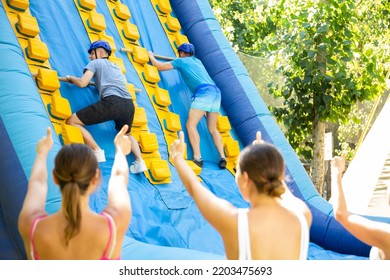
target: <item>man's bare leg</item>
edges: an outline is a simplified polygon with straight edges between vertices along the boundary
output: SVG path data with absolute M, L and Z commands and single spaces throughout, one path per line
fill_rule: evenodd
M 79 128 L 82 134 L 85 144 L 86 144 L 91 147 L 94 151 L 100 150 L 100 148 L 92 136 L 87 130 L 84 126 L 85 124 L 79 119 L 75 113 L 65 122 L 68 124 Z
M 216 112 L 208 112 L 207 115 L 207 123 L 208 129 L 212 137 L 215 146 L 221 158 L 225 158 L 224 147 L 223 148 L 222 138 L 220 133 L 217 128 L 218 113 Z
M 188 119 L 186 125 L 187 130 L 191 146 L 192 146 L 193 154 L 193 158 L 195 159 L 199 159 L 201 158 L 200 145 L 200 138 L 199 134 L 197 130 L 197 126 L 199 122 L 204 115 L 205 111 L 194 109 L 191 108 L 189 114 Z

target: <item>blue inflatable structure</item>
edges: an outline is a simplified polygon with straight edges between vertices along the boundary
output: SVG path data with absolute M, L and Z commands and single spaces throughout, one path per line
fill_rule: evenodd
M 318 194 L 301 163 L 272 117 L 245 69 L 221 31 L 207 0 L 170 0 L 171 14 L 179 20 L 182 32 L 196 48 L 196 56 L 202 60 L 210 74 L 222 91 L 222 105 L 221 114 L 228 117 L 231 125 L 231 133 L 241 148 L 251 143 L 257 131 L 261 130 L 264 140 L 277 146 L 285 157 L 289 186 L 293 193 L 307 203 L 313 214 L 309 259 L 367 259 L 370 248 L 346 232 L 334 219 L 331 206 Z M 52 124 L 24 55 L 25 51 L 12 27 L 15 23 L 6 15 L 14 1 L 2 0 L 0 4 L 0 50 L 2 54 L 0 67 L 0 259 L 26 259 L 26 253 L 17 229 L 17 220 L 25 194 L 35 154 L 36 143 L 45 133 L 45 129 Z M 134 214 L 123 245 L 123 259 L 225 259 L 223 244 L 219 235 L 204 219 L 179 179 L 174 167 L 170 165 L 171 181 L 165 184 L 153 184 L 143 175 L 131 175 L 128 186 Z M 75 3 L 94 1 L 49 1 L 30 1 L 28 10 L 38 21 L 40 38 L 50 52 L 49 64 L 60 76 L 71 75 L 80 76 L 88 60 L 87 51 L 90 41 Z M 168 1 L 141 1 L 119 0 L 131 13 L 131 23 L 137 26 L 140 35 L 139 44 L 155 53 L 172 57 L 177 56 L 156 13 L 155 3 L 162 5 Z M 218 156 L 207 130 L 206 122 L 202 120 L 199 126 L 202 153 L 206 164 L 200 175 L 204 185 L 217 195 L 228 200 L 238 207 L 248 207 L 239 192 L 231 171 L 217 169 Z M 91 198 L 90 207 L 99 213 L 107 202 L 106 190 L 114 155 L 112 142 L 116 132 L 112 122 L 87 127 L 99 144 L 106 152 L 107 162 L 99 164 L 102 171 L 102 186 Z M 143 84 L 125 53 L 116 51 L 115 55 L 123 60 L 126 71 L 126 79 L 142 90 L 137 96 L 137 104 L 146 110 L 150 131 L 156 134 L 162 159 L 168 160 L 168 149 L 163 130 Z M 169 91 L 172 102 L 170 109 L 179 115 L 181 123 L 185 123 L 189 108 L 190 92 L 176 71 L 161 72 L 160 87 Z M 81 89 L 61 81 L 61 95 L 69 101 L 73 112 L 97 100 L 96 89 L 91 87 Z M 124 46 L 116 27 L 106 1 L 97 1 L 96 11 L 105 17 L 106 31 L 113 39 L 118 49 Z M 50 182 L 46 209 L 50 214 L 60 208 L 61 196 L 54 182 Z M 49 173 L 52 168 L 55 155 L 62 146 L 62 140 L 57 136 L 48 159 Z

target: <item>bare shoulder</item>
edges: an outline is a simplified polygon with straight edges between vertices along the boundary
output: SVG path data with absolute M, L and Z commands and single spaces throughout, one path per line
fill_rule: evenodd
M 130 223 L 131 217 L 131 212 L 129 211 L 119 211 L 110 207 L 106 207 L 108 208 L 104 209 L 103 213 L 107 214 L 111 220 L 115 225 L 116 229 L 118 233 L 121 233 L 126 231 Z
M 18 222 L 18 227 L 19 231 L 23 238 L 29 236 L 30 232 L 34 222 L 39 218 L 42 217 L 42 218 L 48 216 L 46 212 L 42 211 L 37 211 L 39 212 L 30 213 L 22 212 L 19 217 Z
M 304 215 L 306 219 L 309 226 L 311 225 L 312 221 L 312 215 L 310 210 L 306 203 L 289 192 L 284 195 L 283 198 L 282 202 L 282 206 L 291 211 L 297 214 L 297 215 L 302 214 Z

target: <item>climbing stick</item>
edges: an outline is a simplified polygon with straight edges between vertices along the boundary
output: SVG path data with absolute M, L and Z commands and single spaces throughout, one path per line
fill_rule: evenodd
M 67 82 L 71 83 L 70 82 L 66 77 L 58 77 L 59 81 Z M 142 92 L 142 90 L 138 88 L 135 88 L 134 91 L 137 92 Z M 38 73 L 32 73 L 32 75 L 35 79 L 38 75 Z M 95 86 L 95 83 L 93 82 L 89 82 L 89 84 L 87 85 L 91 86 Z
M 161 59 L 163 60 L 172 61 L 174 58 L 166 56 L 154 54 L 155 58 Z M 134 50 L 124 48 L 121 48 L 120 51 L 130 53 L 134 52 L 132 51 Z

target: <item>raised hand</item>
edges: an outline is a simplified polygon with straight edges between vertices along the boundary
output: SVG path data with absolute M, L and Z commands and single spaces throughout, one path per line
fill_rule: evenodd
M 183 131 L 180 131 L 179 134 L 179 139 L 174 140 L 172 144 L 170 146 L 170 150 L 171 158 L 173 159 L 178 155 L 184 156 L 182 155 L 184 155 L 185 145 L 186 145 L 184 141 L 184 135 Z
M 263 144 L 266 142 L 263 140 L 262 139 L 261 135 L 262 136 L 260 131 L 259 130 L 256 134 L 256 141 L 255 139 L 252 143 L 253 145 L 258 144 Z
M 47 155 L 50 150 L 52 147 L 53 142 L 51 133 L 51 129 L 52 128 L 48 127 L 46 133 L 47 131 L 47 135 L 41 138 L 38 142 L 36 148 L 37 154 L 40 154 Z
M 341 156 L 335 156 L 331 161 L 331 167 L 332 173 L 336 173 L 341 174 L 343 173 L 345 168 L 346 158 L 347 152 L 343 152 Z
M 126 134 L 128 129 L 128 125 L 124 125 L 120 131 L 117 134 L 114 140 L 114 144 L 117 150 L 121 149 L 120 150 L 124 153 L 122 154 L 127 155 L 131 152 L 131 143 L 129 138 Z

